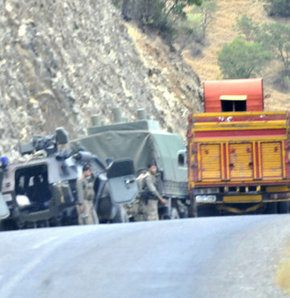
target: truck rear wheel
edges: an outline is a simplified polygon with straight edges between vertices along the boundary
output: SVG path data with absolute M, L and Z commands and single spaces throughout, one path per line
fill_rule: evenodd
M 289 213 L 289 201 L 285 201 L 287 202 L 279 202 L 278 205 L 278 213 L 280 214 L 284 214 Z
M 265 212 L 263 213 L 268 214 L 277 214 L 277 202 L 270 202 L 272 203 L 267 203 L 266 206 Z
M 200 217 L 213 216 L 217 215 L 217 211 L 215 205 L 211 204 L 205 204 L 196 207 L 197 213 L 197 217 Z

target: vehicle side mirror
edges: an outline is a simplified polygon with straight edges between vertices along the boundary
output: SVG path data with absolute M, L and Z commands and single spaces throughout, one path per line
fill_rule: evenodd
M 117 160 L 112 162 L 110 166 L 107 170 L 107 175 L 110 195 L 113 202 L 119 204 L 128 203 L 133 201 L 136 197 L 138 193 L 138 187 L 135 175 L 134 166 L 133 160 L 126 159 L 124 160 Z
M 68 143 L 69 141 L 69 137 L 68 132 L 64 129 L 66 128 L 61 127 L 57 127 L 55 132 L 56 140 L 57 144 L 62 145 L 64 145 Z
M 186 167 L 187 165 L 187 151 L 185 150 L 179 150 L 177 154 L 177 159 L 179 168 L 180 167 Z

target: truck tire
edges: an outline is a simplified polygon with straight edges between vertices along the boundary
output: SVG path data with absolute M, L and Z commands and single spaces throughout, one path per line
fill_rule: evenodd
M 196 211 L 197 209 L 197 217 L 215 216 L 217 215 L 217 211 L 215 205 L 211 204 L 205 204 L 207 205 L 197 206 Z
M 266 210 L 265 208 L 264 214 L 277 214 L 277 202 L 270 202 L 272 203 L 267 203 L 266 206 Z
M 4 231 L 17 230 L 18 228 L 14 221 L 10 219 L 2 221 L 0 221 L 0 231 Z
M 278 205 L 278 213 L 281 214 L 285 214 L 289 213 L 289 201 L 285 201 L 287 202 L 279 202 Z

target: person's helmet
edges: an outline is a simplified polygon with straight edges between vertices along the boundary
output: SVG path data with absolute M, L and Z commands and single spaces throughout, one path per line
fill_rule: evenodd
M 91 165 L 87 163 L 83 165 L 83 170 L 82 168 L 83 172 L 90 170 L 91 170 Z

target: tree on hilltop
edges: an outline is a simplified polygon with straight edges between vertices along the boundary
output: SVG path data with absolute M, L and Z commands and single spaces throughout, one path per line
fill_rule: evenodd
M 272 24 L 268 24 L 263 26 L 263 31 L 264 33 L 262 37 L 262 41 L 264 41 L 265 46 L 270 49 L 274 52 L 276 58 L 282 62 L 284 67 L 284 71 L 287 76 L 290 76 L 290 26 L 279 23 L 274 23 Z
M 248 42 L 243 40 L 237 37 L 233 42 L 229 44 L 225 44 L 222 49 L 218 54 L 218 64 L 223 74 L 224 78 L 228 79 L 249 78 L 254 77 L 259 74 L 262 69 L 271 58 L 271 53 L 267 50 L 265 50 L 262 44 L 254 42 Z
M 217 5 L 215 1 L 216 0 L 203 0 L 203 2 L 198 6 L 194 8 L 193 8 L 192 12 L 193 16 L 199 17 L 200 37 L 201 43 L 205 40 L 206 36 L 206 31 L 209 24 L 214 18 L 213 16 L 217 9 Z
M 254 41 L 257 39 L 257 35 L 259 35 L 260 31 L 259 25 L 257 23 L 253 22 L 251 18 L 250 19 L 247 15 L 243 15 L 241 18 L 237 19 L 237 22 L 235 26 L 234 24 L 234 27 L 239 33 L 241 37 L 247 41 Z

